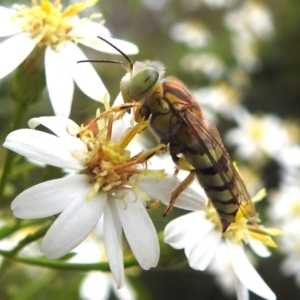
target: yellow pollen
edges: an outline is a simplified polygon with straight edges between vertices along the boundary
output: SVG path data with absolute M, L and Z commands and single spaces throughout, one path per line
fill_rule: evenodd
M 227 230 L 223 234 L 223 238 L 232 240 L 236 243 L 239 244 L 243 242 L 247 244 L 250 238 L 259 241 L 267 246 L 272 247 L 277 247 L 275 242 L 271 236 L 278 236 L 283 234 L 280 230 L 273 228 L 266 228 L 261 225 L 255 225 L 248 224 L 248 220 L 244 216 L 240 209 L 237 213 L 235 222 L 230 224 Z M 216 211 L 210 201 L 209 201 L 205 208 L 207 219 L 208 219 L 215 224 L 215 230 L 220 231 L 222 230 L 221 221 L 220 223 L 219 217 Z
M 230 224 L 226 232 L 222 233 L 224 238 L 229 238 L 235 241 L 235 243 L 239 244 L 243 242 L 247 243 L 250 235 L 247 224 L 247 220 L 244 216 L 240 210 L 239 210 L 236 215 L 236 219 L 234 223 Z
M 217 231 L 221 231 L 222 229 L 222 227 L 221 222 L 217 213 L 211 202 L 212 201 L 208 201 L 205 208 L 206 216 L 206 218 L 212 222 L 214 225 L 215 223 L 215 228 Z
M 23 5 L 15 5 L 15 7 L 18 11 L 12 18 L 13 21 L 17 21 L 20 27 L 26 32 L 30 33 L 32 37 L 39 47 L 44 47 L 49 46 L 59 51 L 59 47 L 68 41 L 80 38 L 75 36 L 70 33 L 73 28 L 74 24 L 71 19 L 87 8 L 94 5 L 99 0 L 89 0 L 71 5 L 62 12 L 62 6 L 59 0 L 57 0 L 52 3 L 48 0 L 40 0 L 40 5 L 38 5 L 37 1 L 33 1 L 31 9 Z
M 234 89 L 228 85 L 223 83 L 216 86 L 216 88 L 220 95 L 222 95 L 227 104 L 235 104 L 239 103 L 241 99 L 241 95 Z
M 265 188 L 263 188 L 259 190 L 256 195 L 255 194 L 253 198 L 252 196 L 252 200 L 255 204 L 255 202 L 258 202 L 262 200 L 266 197 L 267 193 L 267 192 Z
M 295 198 L 290 207 L 291 214 L 295 216 L 296 217 L 300 217 L 300 200 L 299 198 Z
M 247 130 L 250 136 L 256 140 L 256 141 L 260 141 L 264 139 L 266 135 L 266 128 L 264 122 L 258 117 L 253 117 L 255 118 L 251 121 L 249 123 L 247 126 Z
M 117 190 L 131 190 L 137 196 L 146 200 L 150 200 L 138 187 L 141 180 L 150 176 L 161 180 L 165 175 L 162 171 L 150 170 L 147 169 L 147 161 L 152 155 L 152 150 L 141 152 L 133 157 L 131 157 L 130 151 L 125 148 L 136 134 L 140 133 L 143 129 L 145 125 L 144 121 L 127 130 L 121 139 L 117 142 L 111 140 L 114 122 L 113 114 L 110 110 L 100 114 L 98 112 L 95 119 L 85 126 L 81 126 L 80 131 L 77 135 L 86 146 L 86 151 L 78 153 L 74 153 L 74 156 L 85 160 L 85 169 L 81 172 L 90 176 L 93 187 L 86 197 L 88 201 L 100 191 L 104 191 L 114 195 Z

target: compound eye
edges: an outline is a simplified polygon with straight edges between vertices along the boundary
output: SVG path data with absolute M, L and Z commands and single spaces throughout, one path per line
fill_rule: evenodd
M 136 74 L 132 79 L 129 85 L 128 90 L 129 97 L 136 100 L 143 97 L 157 82 L 159 77 L 159 73 L 156 69 L 151 67 L 148 67 Z

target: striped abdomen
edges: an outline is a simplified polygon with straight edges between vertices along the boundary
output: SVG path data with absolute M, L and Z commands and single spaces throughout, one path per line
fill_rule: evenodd
M 238 188 L 240 178 L 236 178 L 236 174 L 234 174 L 232 168 L 235 168 L 230 161 L 227 154 L 218 155 L 217 153 L 223 153 L 220 149 L 211 149 L 206 153 L 190 154 L 192 153 L 185 153 L 186 159 L 194 166 L 197 178 L 199 182 L 204 189 L 206 194 L 213 204 L 219 215 L 224 233 L 229 225 L 235 221 L 235 217 L 239 207 L 240 190 Z

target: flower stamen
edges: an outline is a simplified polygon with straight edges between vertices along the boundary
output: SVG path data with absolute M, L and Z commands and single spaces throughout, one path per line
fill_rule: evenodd
M 236 213 L 236 219 L 234 223 L 231 223 L 227 230 L 223 234 L 223 238 L 233 240 L 237 244 L 244 243 L 248 243 L 250 238 L 259 241 L 267 246 L 275 248 L 277 246 L 275 242 L 271 236 L 277 236 L 282 235 L 281 231 L 271 228 L 266 228 L 261 225 L 257 225 L 253 226 L 252 224 L 248 224 L 248 221 L 240 210 Z M 216 230 L 222 230 L 221 222 L 217 213 L 210 201 L 209 201 L 205 208 L 206 212 L 207 219 L 208 219 L 215 224 Z
M 113 108 L 101 114 L 97 112 L 96 118 L 87 125 L 81 127 L 79 132 L 76 136 L 85 144 L 86 150 L 82 153 L 74 153 L 75 156 L 85 160 L 85 168 L 82 173 L 89 175 L 93 183 L 93 187 L 87 196 L 87 201 L 101 190 L 113 194 L 118 190 L 125 189 L 133 190 L 137 200 L 139 195 L 143 200 L 150 201 L 149 197 L 143 193 L 138 187 L 140 181 L 149 176 L 159 179 L 166 177 L 162 170 L 147 170 L 147 160 L 160 150 L 162 146 L 156 147 L 148 151 L 142 151 L 131 158 L 130 151 L 126 150 L 126 147 L 136 135 L 145 129 L 148 124 L 146 121 L 142 121 L 127 130 L 122 138 L 118 142 L 112 141 L 113 131 L 113 127 L 118 118 L 113 115 L 119 111 Z
M 88 0 L 81 3 L 72 4 L 62 12 L 62 6 L 59 0 L 56 0 L 53 4 L 48 0 L 40 0 L 40 5 L 38 5 L 37 1 L 33 1 L 31 9 L 23 5 L 15 5 L 15 7 L 18 11 L 12 18 L 13 21 L 17 20 L 19 25 L 25 32 L 29 32 L 39 47 L 45 47 L 49 46 L 54 49 L 58 50 L 66 42 L 71 40 L 76 41 L 79 37 L 70 34 L 75 24 L 72 24 L 71 19 L 87 8 L 96 4 L 99 0 Z

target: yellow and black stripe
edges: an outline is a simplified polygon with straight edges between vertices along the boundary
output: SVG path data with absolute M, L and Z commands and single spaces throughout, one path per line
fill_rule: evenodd
M 204 189 L 207 196 L 212 202 L 219 215 L 224 233 L 230 224 L 234 222 L 239 207 L 251 223 L 255 223 L 255 209 L 250 197 L 244 184 L 238 173 L 233 165 L 216 128 L 212 123 L 203 117 L 201 110 L 194 98 L 182 82 L 173 77 L 167 78 L 163 82 L 163 99 L 168 102 L 172 110 L 173 115 L 181 125 L 179 129 L 169 136 L 170 150 L 173 160 L 178 166 L 179 159 L 178 155 L 181 153 L 189 164 L 193 166 L 198 180 L 200 184 Z

